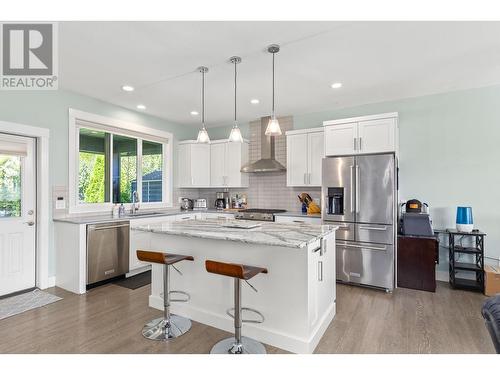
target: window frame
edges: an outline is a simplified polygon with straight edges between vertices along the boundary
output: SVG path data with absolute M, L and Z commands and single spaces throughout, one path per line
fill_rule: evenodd
M 137 189 L 141 201 L 140 206 L 146 209 L 169 208 L 173 207 L 172 197 L 173 193 L 173 137 L 171 133 L 116 119 L 85 112 L 69 108 L 69 174 L 68 178 L 69 200 L 68 213 L 88 213 L 111 212 L 113 205 L 113 181 L 112 177 L 113 165 L 113 135 L 118 135 L 135 138 L 137 142 Z M 78 196 L 79 162 L 79 128 L 85 128 L 110 133 L 110 169 L 108 179 L 110 195 L 110 202 L 100 203 L 80 203 Z M 142 140 L 158 143 L 162 145 L 163 158 L 162 163 L 162 202 L 142 202 Z M 131 208 L 132 203 L 124 203 L 126 211 Z

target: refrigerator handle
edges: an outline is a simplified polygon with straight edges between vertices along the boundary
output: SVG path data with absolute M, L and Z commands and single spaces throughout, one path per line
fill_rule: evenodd
M 354 166 L 352 164 L 350 167 L 350 182 L 351 186 L 350 191 L 350 202 L 351 208 L 350 212 L 353 213 L 354 211 L 354 200 L 353 187 L 354 183 L 353 174 L 353 170 Z
M 359 213 L 359 206 L 360 208 L 359 199 L 359 190 L 360 182 L 359 165 L 356 164 L 356 187 L 355 191 L 356 199 L 356 213 Z

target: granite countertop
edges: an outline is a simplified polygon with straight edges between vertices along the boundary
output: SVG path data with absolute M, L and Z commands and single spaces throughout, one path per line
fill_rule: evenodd
M 280 213 L 276 213 L 275 216 L 280 216 L 299 217 L 304 217 L 317 218 L 321 219 L 321 213 L 314 214 L 310 214 L 304 213 L 300 211 L 285 211 L 287 212 Z
M 108 222 L 115 222 L 119 221 L 141 219 L 157 217 L 162 217 L 176 215 L 200 213 L 217 213 L 221 214 L 226 213 L 234 213 L 232 212 L 228 212 L 215 209 L 192 210 L 169 209 L 165 210 L 151 210 L 151 215 L 130 216 L 126 215 L 118 218 L 114 217 L 110 214 L 90 215 L 75 216 L 56 218 L 53 219 L 54 222 L 62 222 L 76 224 L 92 224 Z M 144 210 L 144 211 L 139 210 L 140 214 L 148 211 Z
M 134 230 L 173 235 L 220 240 L 227 240 L 253 244 L 259 244 L 271 246 L 278 246 L 294 248 L 303 248 L 313 242 L 326 236 L 336 230 L 339 227 L 331 225 L 320 225 L 289 223 L 261 222 L 254 221 L 227 219 L 216 219 L 192 220 L 177 221 L 158 223 L 136 227 Z M 233 224 L 260 224 L 260 226 L 250 229 L 229 228 L 224 225 Z

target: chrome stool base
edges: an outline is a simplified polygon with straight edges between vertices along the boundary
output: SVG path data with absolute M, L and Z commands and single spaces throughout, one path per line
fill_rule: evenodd
M 237 346 L 235 337 L 231 337 L 218 342 L 211 350 L 209 354 L 267 354 L 266 350 L 263 344 L 257 341 L 250 338 L 244 337 L 241 338 L 241 343 Z
M 151 321 L 145 325 L 142 331 L 143 336 L 148 339 L 152 340 L 161 341 L 166 341 L 174 339 L 182 335 L 190 330 L 191 326 L 191 321 L 188 319 L 171 313 L 170 318 L 170 327 L 167 327 L 166 321 L 163 317 L 155 319 Z

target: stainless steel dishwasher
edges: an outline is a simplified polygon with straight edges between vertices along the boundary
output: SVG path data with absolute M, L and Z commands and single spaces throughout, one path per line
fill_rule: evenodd
M 123 275 L 129 271 L 129 233 L 130 225 L 129 221 L 121 221 L 117 222 L 112 222 L 96 224 L 87 226 L 87 285 Z

